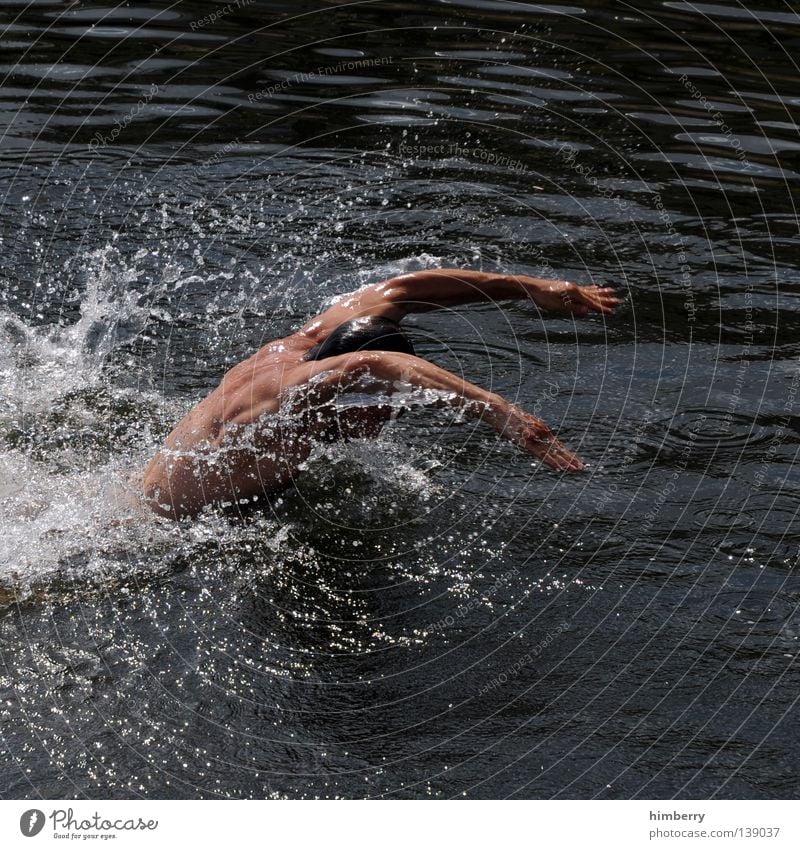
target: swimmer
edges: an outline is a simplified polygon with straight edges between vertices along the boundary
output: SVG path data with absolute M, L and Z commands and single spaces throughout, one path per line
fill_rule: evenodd
M 289 337 L 271 342 L 227 372 L 218 387 L 180 421 L 139 479 L 145 502 L 155 514 L 175 519 L 193 516 L 209 505 L 230 504 L 277 492 L 290 484 L 318 441 L 376 437 L 391 417 L 392 407 L 379 401 L 402 388 L 436 390 L 442 403 L 487 423 L 495 432 L 557 471 L 578 472 L 584 467 L 579 459 L 562 445 L 544 422 L 502 398 L 418 357 L 399 324 L 405 315 L 471 303 L 529 299 L 543 312 L 582 317 L 593 311 L 609 315 L 618 301 L 611 289 L 521 276 L 452 269 L 411 272 L 350 293 Z M 351 390 L 377 396 L 375 406 L 336 408 L 336 397 Z

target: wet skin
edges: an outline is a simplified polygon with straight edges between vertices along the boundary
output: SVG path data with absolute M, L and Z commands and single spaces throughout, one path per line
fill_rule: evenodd
M 157 514 L 176 519 L 194 515 L 210 504 L 224 504 L 282 490 L 290 483 L 318 440 L 376 437 L 392 414 L 387 406 L 336 408 L 336 397 L 348 391 L 390 394 L 401 387 L 436 390 L 441 404 L 458 409 L 486 422 L 500 435 L 557 470 L 576 472 L 584 468 L 582 462 L 559 442 L 544 422 L 504 399 L 413 355 L 368 350 L 305 363 L 305 354 L 343 323 L 368 314 L 400 320 L 407 314 L 476 302 L 528 299 L 545 312 L 581 317 L 592 311 L 609 315 L 618 301 L 611 289 L 529 277 L 440 268 L 405 275 L 353 292 L 291 336 L 270 343 L 226 373 L 219 386 L 192 409 L 167 437 L 165 445 L 146 467 L 140 483 L 146 505 Z

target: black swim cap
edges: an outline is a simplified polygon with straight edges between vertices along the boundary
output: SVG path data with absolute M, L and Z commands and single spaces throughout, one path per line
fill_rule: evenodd
M 398 323 L 385 317 L 369 316 L 349 321 L 337 327 L 325 340 L 314 347 L 302 358 L 306 361 L 323 359 L 337 355 L 365 350 L 398 352 L 414 355 L 415 351 L 410 340 L 402 331 Z

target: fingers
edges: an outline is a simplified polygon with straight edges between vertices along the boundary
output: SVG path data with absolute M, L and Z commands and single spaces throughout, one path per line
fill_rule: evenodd
M 577 472 L 584 469 L 583 463 L 563 445 L 544 422 L 530 415 L 523 414 L 523 419 L 514 423 L 513 427 L 515 432 L 505 434 L 513 439 L 519 446 L 539 459 L 547 466 L 555 471 Z
M 552 446 L 541 458 L 543 463 L 553 470 L 560 471 L 564 471 L 572 473 L 584 470 L 584 465 L 577 456 L 571 453 L 559 443 L 557 446 Z
M 575 472 L 582 471 L 585 467 L 578 457 L 571 452 L 553 435 L 548 438 L 539 440 L 535 454 L 550 468 L 559 471 Z
M 620 299 L 615 296 L 613 287 L 605 287 L 601 288 L 593 285 L 578 288 L 582 302 L 588 309 L 584 311 L 573 310 L 579 315 L 585 315 L 588 310 L 591 310 L 605 314 L 612 314 L 614 307 L 620 303 Z

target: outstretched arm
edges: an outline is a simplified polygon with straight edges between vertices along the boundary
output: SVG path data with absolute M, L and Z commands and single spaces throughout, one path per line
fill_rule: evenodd
M 148 507 L 159 515 L 175 518 L 193 515 L 211 503 L 237 500 L 265 490 L 279 489 L 292 479 L 314 439 L 313 429 L 293 435 L 293 426 L 281 436 L 281 427 L 248 433 L 248 428 L 261 421 L 288 424 L 303 422 L 303 414 L 313 413 L 316 406 L 326 405 L 342 393 L 356 388 L 359 392 L 392 394 L 403 386 L 437 391 L 436 404 L 464 410 L 468 415 L 487 422 L 496 432 L 556 470 L 579 471 L 584 465 L 559 442 L 545 423 L 496 394 L 488 392 L 427 361 L 406 354 L 365 351 L 302 363 L 280 374 L 278 391 L 262 403 L 256 403 L 252 377 L 231 388 L 224 397 L 209 396 L 176 427 L 167 439 L 165 447 L 151 461 L 138 484 Z
M 392 393 L 402 383 L 413 388 L 436 390 L 440 395 L 437 403 L 459 409 L 488 423 L 498 434 L 539 459 L 552 469 L 574 472 L 584 469 L 580 460 L 563 446 L 544 422 L 494 393 L 488 392 L 425 360 L 406 354 L 382 352 L 359 352 L 304 364 L 293 377 L 294 386 L 285 390 L 284 399 L 294 404 L 326 403 L 338 394 L 354 388 L 364 391 Z
M 380 315 L 398 321 L 411 312 L 423 312 L 470 303 L 520 299 L 530 299 L 542 310 L 557 314 L 583 316 L 592 311 L 610 314 L 619 300 L 613 295 L 613 289 L 579 285 L 565 281 L 543 279 L 519 275 L 506 275 L 477 271 L 454 269 L 432 269 L 399 276 L 362 289 L 345 296 L 327 311 L 309 322 L 300 332 L 322 339 L 336 327 L 349 320 L 366 315 Z

